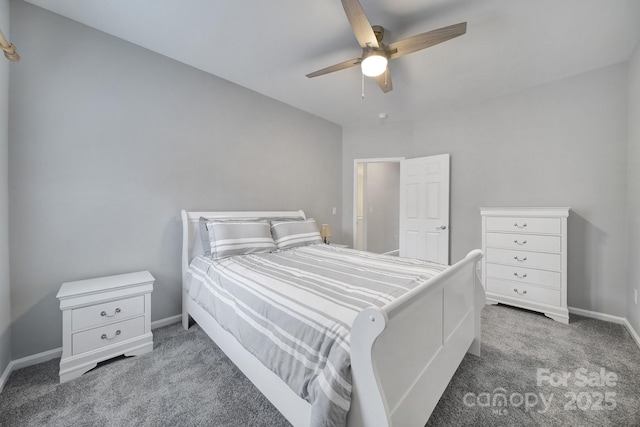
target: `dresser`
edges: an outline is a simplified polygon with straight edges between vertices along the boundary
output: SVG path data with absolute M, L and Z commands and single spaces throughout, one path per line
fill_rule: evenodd
M 540 312 L 557 321 L 569 324 L 569 317 L 567 305 L 567 222 L 570 208 L 499 208 L 481 208 L 482 228 L 482 246 L 485 256 L 482 261 L 482 279 L 488 304 L 502 303 Z
M 132 356 L 139 355 L 152 351 L 153 345 L 150 316 L 150 297 L 155 279 L 148 271 L 131 273 L 64 283 L 57 294 L 63 317 L 63 351 L 61 359 L 59 376 L 62 383 L 78 377 L 94 367 L 100 362 L 119 355 Z

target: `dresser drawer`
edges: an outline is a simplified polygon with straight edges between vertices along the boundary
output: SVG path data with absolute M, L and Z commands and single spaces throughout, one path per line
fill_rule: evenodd
M 76 333 L 72 337 L 72 354 L 75 355 L 103 347 L 143 335 L 145 331 L 145 320 L 143 316 L 135 318 Z
M 486 247 L 493 247 L 503 248 L 532 251 L 551 252 L 561 252 L 561 236 L 546 236 L 519 234 L 497 233 L 486 233 Z
M 486 227 L 487 231 L 528 233 L 547 234 L 561 234 L 561 222 L 560 218 L 546 218 L 524 217 L 486 217 Z
M 93 305 L 72 310 L 72 330 L 76 331 L 105 324 L 139 315 L 144 313 L 144 296 L 140 295 L 134 297 Z
M 506 249 L 492 248 L 487 248 L 485 257 L 487 262 L 533 268 L 542 269 L 552 271 L 561 271 L 562 263 L 562 258 L 561 254 L 533 252 Z
M 561 285 L 561 274 L 558 272 L 553 272 L 515 266 L 510 266 L 488 263 L 486 265 L 487 273 L 486 271 L 487 278 L 497 278 L 514 281 L 527 284 L 533 284 L 551 287 L 560 289 Z
M 556 290 L 509 281 L 486 278 L 487 291 L 493 293 L 526 301 L 545 304 L 555 306 L 561 306 L 561 292 Z

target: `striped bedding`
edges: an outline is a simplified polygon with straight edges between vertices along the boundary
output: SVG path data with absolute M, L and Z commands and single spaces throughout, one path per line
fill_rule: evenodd
M 350 405 L 351 385 L 350 358 L 350 333 L 352 322 L 362 309 L 372 306 L 383 306 L 447 268 L 443 265 L 369 253 L 321 244 L 316 244 L 276 252 L 244 255 L 215 260 L 204 256 L 193 258 L 184 284 L 190 296 L 216 319 L 219 324 L 234 335 L 244 347 L 281 378 L 300 396 L 311 403 L 311 426 L 344 426 Z

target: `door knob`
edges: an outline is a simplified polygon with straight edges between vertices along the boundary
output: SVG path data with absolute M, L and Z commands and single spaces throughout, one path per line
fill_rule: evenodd
M 446 225 L 441 225 L 443 226 L 436 227 L 434 228 L 441 230 L 445 230 L 447 228 Z

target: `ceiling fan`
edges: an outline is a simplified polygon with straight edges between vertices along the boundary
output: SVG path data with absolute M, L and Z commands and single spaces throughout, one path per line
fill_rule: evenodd
M 374 78 L 381 89 L 385 94 L 393 89 L 388 61 L 435 45 L 466 33 L 467 22 L 460 23 L 409 37 L 388 45 L 383 42 L 384 28 L 380 26 L 371 26 L 361 5 L 358 0 L 342 0 L 343 6 L 356 38 L 363 50 L 362 56 L 330 66 L 306 75 L 306 77 L 311 78 L 360 65 L 364 75 Z

